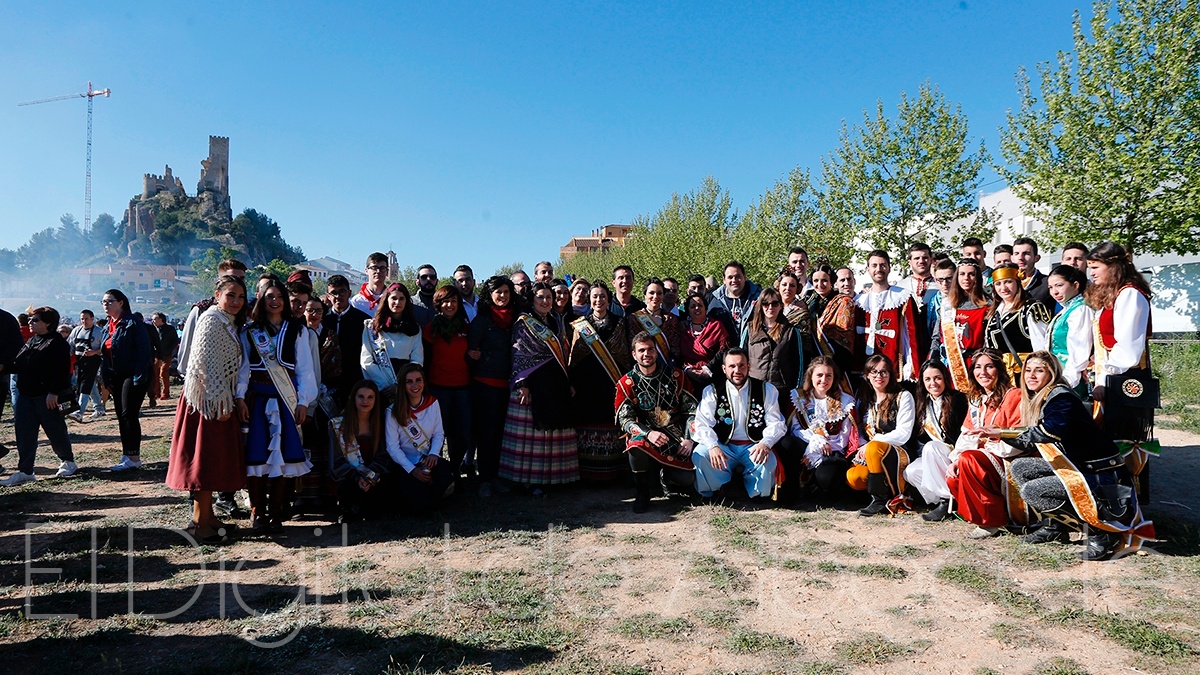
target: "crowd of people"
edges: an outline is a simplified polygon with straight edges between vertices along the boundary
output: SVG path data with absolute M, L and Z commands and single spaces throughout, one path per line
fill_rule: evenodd
M 192 532 L 207 543 L 227 541 L 242 516 L 254 532 L 276 532 L 298 509 L 334 504 L 343 523 L 387 514 L 427 512 L 456 491 L 543 493 L 563 484 L 632 481 L 634 512 L 645 512 L 658 495 L 695 502 L 737 498 L 786 505 L 864 500 L 863 517 L 926 509 L 927 521 L 959 516 L 975 525 L 975 539 L 1017 530 L 1029 542 L 1067 541 L 1073 528 L 1088 531 L 1083 559 L 1103 559 L 1154 536 L 1138 502 L 1158 388 L 1149 366 L 1150 289 L 1120 244 L 1069 244 L 1048 275 L 1038 270 L 1038 243 L 1023 237 L 994 249 L 990 267 L 980 240 L 967 238 L 955 256 L 916 243 L 906 252 L 909 275 L 892 284 L 892 256 L 878 249 L 866 257 L 868 281 L 860 291 L 852 269 L 811 263 L 804 248 L 793 248 L 775 279 L 752 282 L 739 262 L 729 261 L 719 278 L 638 278 L 629 266 L 618 266 L 610 279 L 557 278 L 550 262 L 476 285 L 472 268 L 461 264 L 444 286 L 431 264 L 419 267 L 414 289 L 390 280 L 387 256 L 373 252 L 366 261 L 367 282 L 355 290 L 344 276 L 332 275 L 319 297 L 306 274 L 262 275 L 249 289 L 244 263 L 222 261 L 212 297 L 194 306 L 179 337 L 160 314 L 147 325 L 117 288 L 103 294 L 104 323 L 87 310 L 60 335 L 58 311 L 38 306 L 20 323 L 0 311 L 0 375 L 12 378 L 19 468 L 2 485 L 32 481 L 39 427 L 60 460 L 58 477 L 76 472 L 65 418 L 104 417 L 107 397 L 119 422 L 122 455 L 113 472 L 140 469 L 140 406 L 170 398 L 170 364 L 175 352 L 183 385 L 177 404 L 166 483 L 192 497 Z M 235 500 L 245 489 L 249 513 Z

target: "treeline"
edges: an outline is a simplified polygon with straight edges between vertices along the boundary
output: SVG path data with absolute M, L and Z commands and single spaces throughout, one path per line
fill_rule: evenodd
M 842 125 L 838 147 L 822 159 L 819 182 L 803 166 L 792 170 L 739 215 L 727 194 L 711 176 L 692 192 L 674 195 L 656 214 L 638 216 L 624 246 L 601 252 L 578 253 L 555 267 L 563 273 L 608 280 L 615 265 L 630 264 L 640 276 L 718 275 L 727 260 L 741 260 L 751 278 L 765 283 L 776 276 L 792 246 L 804 246 L 813 258 L 841 265 L 861 251 L 879 247 L 901 257 L 916 240 L 952 251 L 964 237 L 977 236 L 988 242 L 995 234 L 997 215 L 978 210 L 976 199 L 983 168 L 991 163 L 1046 226 L 1037 236 L 1046 244 L 1114 239 L 1135 253 L 1200 253 L 1200 3 L 1177 0 L 1096 0 L 1088 24 L 1075 13 L 1073 51 L 1061 53 L 1057 62 L 1039 64 L 1040 90 L 1034 89 L 1024 69 L 1017 73 L 1018 111 L 1010 111 L 1000 134 L 1001 162 L 994 162 L 983 143 L 970 139 L 966 116 L 931 83 L 923 84 L 914 98 L 902 93 L 895 114 L 887 115 L 881 102 L 855 126 Z M 952 221 L 966 221 L 964 228 L 947 228 Z

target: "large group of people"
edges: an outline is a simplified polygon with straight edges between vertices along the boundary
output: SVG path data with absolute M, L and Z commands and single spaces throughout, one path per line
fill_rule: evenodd
M 1018 530 L 1030 542 L 1065 541 L 1071 529 L 1087 529 L 1086 559 L 1104 559 L 1153 535 L 1138 506 L 1156 392 L 1149 363 L 1150 289 L 1120 244 L 1070 244 L 1048 275 L 1038 270 L 1038 244 L 1021 238 L 996 248 L 989 268 L 982 241 L 967 238 L 956 257 L 918 243 L 907 250 L 908 276 L 893 284 L 893 257 L 879 249 L 865 257 L 869 282 L 859 291 L 851 268 L 811 263 L 804 248 L 792 248 L 776 278 L 756 284 L 736 260 L 721 269 L 720 286 L 703 276 L 637 279 L 632 268 L 618 265 L 610 279 L 556 278 L 550 262 L 476 285 L 472 268 L 462 264 L 444 286 L 432 265 L 418 267 L 415 291 L 390 278 L 387 256 L 373 252 L 366 261 L 367 282 L 354 290 L 341 274 L 327 278 L 325 295 L 315 294 L 307 274 L 263 275 L 248 289 L 244 263 L 222 261 L 212 297 L 191 309 L 177 347 L 181 377 L 166 483 L 191 495 L 193 533 L 206 542 L 224 542 L 240 512 L 233 493 L 247 490 L 251 531 L 277 532 L 306 498 L 335 503 L 342 521 L 430 510 L 458 490 L 486 497 L 515 490 L 537 495 L 577 481 L 602 484 L 632 478 L 634 512 L 645 512 L 657 495 L 694 501 L 745 498 L 779 505 L 863 499 L 863 517 L 927 509 L 927 521 L 958 516 L 975 525 L 971 538 Z M 0 375 L 14 374 L 19 468 L 3 485 L 32 481 L 38 430 L 45 430 L 65 477 L 76 469 L 60 401 L 69 398 L 75 420 L 106 415 L 98 381 L 111 398 L 123 453 L 113 472 L 139 469 L 142 400 L 167 400 L 174 335 L 160 315 L 143 322 L 119 289 L 104 293 L 102 326 L 87 309 L 64 338 L 54 308 L 34 308 L 24 337 L 0 315 Z

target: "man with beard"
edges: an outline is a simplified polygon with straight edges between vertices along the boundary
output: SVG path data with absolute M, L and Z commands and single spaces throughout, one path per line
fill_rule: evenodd
M 710 498 L 732 480 L 732 469 L 741 466 L 747 495 L 752 498 L 770 498 L 776 485 L 777 459 L 772 449 L 787 431 L 779 406 L 777 389 L 771 384 L 749 377 L 749 357 L 745 349 L 732 348 L 723 356 L 722 371 L 704 391 L 698 407 L 692 436 L 695 441 L 692 459 L 695 469 L 697 489 L 702 497 Z
M 884 250 L 874 250 L 868 256 L 867 271 L 872 281 L 871 288 L 859 294 L 855 300 L 855 356 L 853 373 L 860 376 L 867 358 L 876 354 L 887 356 L 895 366 L 901 380 L 914 378 L 920 374 L 914 372 L 919 364 L 917 360 L 916 308 L 910 292 L 905 288 L 890 285 L 889 279 L 891 268 L 890 258 Z
M 474 321 L 478 310 L 477 299 L 475 293 L 476 282 L 474 277 L 472 268 L 464 264 L 458 266 L 455 270 L 453 276 L 454 282 L 460 292 L 462 305 L 467 317 L 468 321 Z
M 660 470 L 664 488 L 687 494 L 692 493 L 695 481 L 692 463 L 693 441 L 688 438 L 688 430 L 695 416 L 697 404 L 681 371 L 668 365 L 660 365 L 655 340 L 644 330 L 632 339 L 632 350 L 635 366 L 617 382 L 615 402 L 617 424 L 627 435 L 626 453 L 634 475 L 636 494 L 633 511 L 642 514 L 648 509 L 655 482 L 659 479 Z
M 433 304 L 433 295 L 436 290 L 438 279 L 438 274 L 432 265 L 426 264 L 417 269 L 417 292 L 412 298 L 414 313 L 417 323 L 421 326 L 428 324 L 433 318 L 437 311 Z

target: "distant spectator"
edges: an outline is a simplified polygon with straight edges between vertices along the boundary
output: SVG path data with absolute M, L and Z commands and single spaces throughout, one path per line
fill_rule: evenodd
M 158 312 L 152 314 L 151 331 L 158 336 L 158 342 L 155 361 L 155 368 L 157 376 L 155 384 L 159 388 L 156 392 L 156 398 L 165 400 L 170 398 L 170 368 L 172 359 L 179 342 L 178 333 L 174 327 L 167 322 L 165 314 Z
M 151 367 L 154 356 L 147 326 L 134 318 L 127 296 L 119 289 L 110 289 L 104 293 L 102 301 L 108 318 L 107 333 L 102 353 L 101 377 L 112 394 L 114 408 L 117 416 L 123 454 L 121 460 L 110 470 L 121 471 L 141 468 L 140 447 L 142 436 L 140 410 L 151 381 Z

